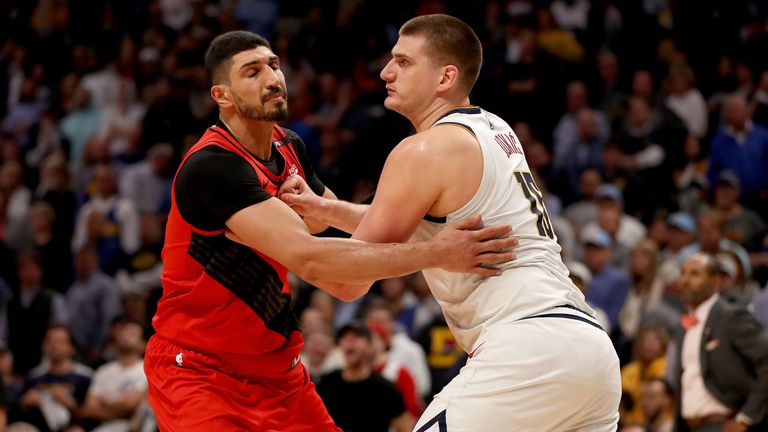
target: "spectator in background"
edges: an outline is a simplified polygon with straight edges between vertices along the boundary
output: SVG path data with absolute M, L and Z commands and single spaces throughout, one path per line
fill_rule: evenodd
M 697 241 L 685 247 L 678 255 L 680 264 L 684 262 L 695 253 L 702 252 L 709 254 L 715 255 L 720 252 L 731 251 L 738 257 L 743 273 L 746 278 L 751 278 L 752 274 L 751 266 L 747 252 L 741 245 L 725 237 L 725 229 L 724 220 L 721 214 L 713 210 L 709 210 L 700 214 L 697 219 L 697 230 L 698 234 Z
M 600 97 L 595 99 L 600 101 L 598 105 L 601 112 L 605 113 L 610 125 L 615 120 L 619 113 L 628 96 L 620 89 L 620 65 L 618 59 L 614 53 L 608 50 L 601 50 L 596 54 L 597 72 L 600 79 Z
M 743 206 L 739 201 L 741 194 L 741 183 L 737 173 L 726 169 L 718 175 L 714 190 L 714 207 L 723 217 L 725 237 L 740 244 L 749 251 L 755 251 L 761 247 L 766 228 L 764 220 L 754 211 Z
M 590 222 L 596 220 L 598 215 L 598 206 L 596 200 L 596 193 L 602 182 L 602 178 L 599 171 L 594 169 L 586 169 L 581 173 L 579 181 L 579 189 L 580 199 L 565 208 L 564 213 L 565 219 L 572 224 L 577 234 L 580 232 L 581 228 Z
M 121 78 L 117 84 L 117 91 L 113 101 L 102 108 L 103 124 L 100 138 L 106 141 L 112 156 L 122 161 L 129 162 L 137 160 L 139 156 L 141 133 L 141 125 L 146 109 L 142 103 L 136 100 L 136 90 L 133 82 Z M 84 78 L 84 85 L 87 78 Z
M 383 280 L 379 283 L 381 292 L 381 297 L 388 303 L 390 308 L 393 312 L 397 327 L 408 335 L 412 335 L 417 304 L 416 298 L 409 288 L 411 285 L 411 276 L 402 276 L 404 277 L 392 278 Z
M 64 239 L 71 238 L 74 228 L 76 208 L 76 200 L 74 192 L 69 183 L 69 171 L 66 160 L 62 154 L 56 153 L 46 157 L 41 166 L 39 182 L 34 194 L 34 199 L 46 202 L 55 210 L 54 229 L 55 236 Z
M 421 398 L 417 393 L 414 380 L 412 376 L 404 365 L 396 361 L 390 360 L 387 354 L 383 340 L 378 331 L 371 331 L 373 352 L 372 359 L 372 363 L 374 372 L 391 382 L 396 387 L 403 399 L 406 409 L 414 419 L 419 418 L 424 410 L 423 402 Z
M 365 321 L 368 327 L 377 332 L 383 340 L 389 359 L 403 364 L 414 378 L 419 396 L 423 397 L 427 395 L 431 387 L 430 376 L 424 351 L 421 346 L 409 338 L 406 333 L 395 328 L 395 323 L 393 312 L 386 302 L 374 300 L 368 305 L 365 314 Z
M 678 151 L 682 156 L 682 137 L 678 137 L 664 125 L 660 115 L 654 111 L 646 100 L 638 97 L 633 97 L 629 99 L 628 108 L 624 121 L 618 133 L 617 141 L 624 155 L 621 162 L 624 169 L 636 173 L 647 187 L 655 191 L 670 189 L 672 180 L 671 172 L 667 167 L 672 161 L 675 155 L 670 151 Z M 656 194 L 655 208 L 666 203 L 664 197 Z
M 677 359 L 673 368 L 679 396 L 676 425 L 676 430 L 698 432 L 725 430 L 729 431 L 766 430 L 766 408 L 768 404 L 768 334 L 745 308 L 725 302 L 717 293 L 721 282 L 717 269 L 717 262 L 712 255 L 696 254 L 686 260 L 683 266 L 681 281 L 684 301 L 690 312 L 683 319 L 684 334 L 680 333 L 677 338 Z
M 688 135 L 684 143 L 685 164 L 673 172 L 674 181 L 677 191 L 677 203 L 681 210 L 692 214 L 696 214 L 706 206 L 705 197 L 708 185 L 707 176 L 708 163 L 701 147 L 701 142 L 699 138 L 693 135 Z
M 646 236 L 646 227 L 636 218 L 624 213 L 624 195 L 618 187 L 612 184 L 606 183 L 599 187 L 595 193 L 595 197 L 598 204 L 598 214 L 597 220 L 586 225 L 583 229 L 590 229 L 596 225 L 600 225 L 603 230 L 609 228 L 605 224 L 601 222 L 600 214 L 605 210 L 611 210 L 617 219 L 611 233 L 616 242 L 628 250 L 630 250 L 641 240 Z
M 743 96 L 735 94 L 728 97 L 724 104 L 724 124 L 712 139 L 710 147 L 708 179 L 710 184 L 717 184 L 718 177 L 723 170 L 732 170 L 739 177 L 742 191 L 746 200 L 755 199 L 760 192 L 768 188 L 768 133 L 768 129 L 752 122 L 749 118 L 747 102 Z
M 96 249 L 92 246 L 86 245 L 75 254 L 75 265 L 77 277 L 75 282 L 69 289 L 66 295 L 69 315 L 73 318 L 70 326 L 78 351 L 83 354 L 86 361 L 92 365 L 100 359 L 100 352 L 106 341 L 111 323 L 121 312 L 121 293 L 114 280 L 99 269 L 99 263 Z
M 354 322 L 339 329 L 337 333 L 337 342 L 345 357 L 346 365 L 343 369 L 331 373 L 323 377 L 317 387 L 318 392 L 335 423 L 346 432 L 385 432 L 392 429 L 398 432 L 410 432 L 414 425 L 414 420 L 406 409 L 402 397 L 393 384 L 373 372 L 372 360 L 373 352 L 371 331 L 361 323 Z
M 591 287 L 592 279 L 592 274 L 588 267 L 579 261 L 571 261 L 566 264 L 569 270 L 569 277 L 585 296 L 586 296 Z M 605 311 L 591 302 L 588 301 L 588 303 L 595 313 L 595 317 L 605 331 L 610 334 L 612 330 L 610 321 Z
M 764 70 L 762 74 L 757 88 L 752 97 L 751 105 L 752 119 L 755 123 L 768 127 L 768 70 Z
M 649 432 L 673 432 L 674 426 L 674 393 L 668 382 L 662 378 L 649 378 L 644 381 L 641 387 L 639 405 L 647 424 L 649 428 Z
M 30 372 L 20 403 L 22 414 L 22 420 L 34 425 L 42 431 L 57 431 L 69 425 L 73 419 L 72 415 L 83 403 L 93 372 L 90 368 L 74 361 L 75 349 L 69 330 L 66 326 L 58 325 L 51 327 L 46 331 L 42 349 L 46 357 L 46 361 Z
M 18 101 L 10 105 L 9 111 L 2 122 L 2 132 L 14 135 L 18 141 L 19 145 L 24 148 L 31 148 L 31 133 L 36 127 L 48 105 L 47 101 L 39 97 L 39 83 L 37 79 L 31 76 L 26 76 L 22 82 Z
M 41 201 L 33 204 L 30 209 L 29 216 L 29 226 L 32 244 L 33 248 L 40 254 L 43 272 L 43 285 L 51 288 L 63 294 L 72 282 L 73 278 L 73 264 L 71 246 L 67 238 L 63 238 L 54 231 L 56 212 L 47 202 Z
M 114 274 L 124 263 L 127 257 L 136 252 L 140 247 L 140 221 L 138 212 L 134 203 L 128 199 L 118 194 L 115 169 L 108 165 L 98 165 L 95 170 L 93 180 L 94 195 L 79 211 L 72 245 L 74 250 L 78 250 L 89 243 L 97 248 L 101 268 L 108 274 Z
M 81 167 L 84 162 L 84 155 L 87 142 L 93 138 L 97 137 L 100 131 L 102 118 L 100 111 L 95 108 L 91 101 L 91 96 L 87 90 L 82 87 L 78 87 L 73 100 L 74 109 L 61 119 L 60 126 L 60 132 L 62 136 L 69 144 L 69 160 L 73 167 Z
M 563 166 L 570 151 L 573 145 L 573 137 L 579 136 L 578 130 L 579 130 L 577 118 L 578 114 L 581 110 L 589 108 L 588 90 L 585 84 L 580 81 L 571 81 L 566 88 L 566 103 L 567 111 L 560 119 L 554 131 L 553 139 L 554 157 L 554 162 L 556 166 Z M 610 133 L 610 129 L 604 114 L 598 111 L 593 111 L 594 115 L 595 131 L 594 135 L 598 142 L 606 142 Z
M 636 402 L 640 402 L 642 386 L 646 380 L 656 378 L 663 378 L 666 370 L 666 353 L 669 337 L 664 329 L 660 327 L 645 327 L 639 331 L 633 347 L 633 361 L 623 367 L 621 373 L 623 391 L 629 393 Z M 627 414 L 627 421 L 644 423 L 647 419 L 644 415 L 641 403 L 637 403 L 632 411 Z
M 26 227 L 31 199 L 31 191 L 25 186 L 23 176 L 23 169 L 20 163 L 16 161 L 4 161 L 0 167 L 0 193 L 7 199 L 4 218 L 6 224 L 5 237 L 5 242 L 11 247 L 17 250 L 21 250 L 25 248 L 25 239 Z
M 585 296 L 587 300 L 605 311 L 608 316 L 612 333 L 616 333 L 619 328 L 619 315 L 624 303 L 631 284 L 629 277 L 626 272 L 610 264 L 612 255 L 613 242 L 608 234 L 603 230 L 596 228 L 582 232 L 581 239 L 585 246 L 584 262 L 592 273 L 592 282 L 589 290 Z
M 173 153 L 173 147 L 167 143 L 158 143 L 149 149 L 146 160 L 127 167 L 122 173 L 119 190 L 122 196 L 132 201 L 142 214 L 155 215 L 166 211 L 170 206 L 171 179 L 169 171 Z
M 302 326 L 302 332 L 304 335 L 304 348 L 300 359 L 306 368 L 312 380 L 315 384 L 319 383 L 323 376 L 335 370 L 343 368 L 345 363 L 341 350 L 336 347 L 332 331 L 329 326 L 324 326 L 311 330 L 305 329 L 306 326 Z M 312 310 L 310 309 L 305 309 L 305 313 Z
M 672 67 L 668 76 L 671 93 L 667 98 L 666 102 L 669 107 L 676 115 L 682 119 L 690 133 L 698 138 L 702 138 L 706 135 L 708 126 L 708 115 L 706 102 L 700 91 L 693 86 L 694 80 L 694 75 L 692 70 L 687 65 Z
M 574 197 L 578 196 L 579 177 L 584 170 L 591 169 L 601 170 L 602 166 L 602 154 L 606 139 L 598 135 L 597 112 L 590 109 L 583 109 L 575 113 L 577 133 L 563 142 L 567 148 L 557 166 L 561 173 L 562 180 L 565 184 L 570 186 L 570 196 Z
M 146 400 L 147 382 L 143 369 L 143 354 L 145 347 L 145 341 L 143 337 L 143 326 L 136 322 L 126 322 L 117 332 L 115 336 L 115 346 L 117 359 L 98 368 L 93 377 L 82 407 L 78 410 L 77 414 L 79 418 L 96 420 L 100 424 L 92 431 L 97 432 L 131 432 L 130 419 L 135 415 L 141 403 Z
M 20 254 L 17 265 L 18 271 L 19 287 L 18 294 L 11 299 L 8 306 L 8 344 L 14 356 L 14 369 L 16 373 L 25 374 L 39 363 L 42 357 L 42 351 L 43 342 L 48 326 L 54 323 L 66 323 L 68 317 L 65 300 L 62 296 L 49 288 L 42 285 L 42 264 L 39 255 L 35 252 L 29 251 Z
M 630 269 L 630 276 L 632 280 L 632 284 L 620 314 L 620 323 L 622 332 L 625 337 L 632 339 L 636 336 L 641 324 L 649 319 L 648 315 L 659 305 L 662 300 L 664 289 L 663 281 L 658 276 L 659 264 L 658 260 L 659 254 L 658 246 L 652 240 L 646 239 L 639 242 L 632 251 Z

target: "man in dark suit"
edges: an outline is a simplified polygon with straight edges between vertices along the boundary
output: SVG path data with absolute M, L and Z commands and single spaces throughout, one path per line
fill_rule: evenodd
M 766 415 L 768 408 L 768 334 L 747 310 L 721 299 L 717 293 L 721 282 L 716 260 L 711 255 L 695 254 L 686 261 L 682 268 L 681 283 L 683 300 L 690 312 L 683 317 L 683 327 L 687 330 L 677 338 L 678 355 L 674 367 L 678 391 L 676 432 L 736 432 L 768 430 Z

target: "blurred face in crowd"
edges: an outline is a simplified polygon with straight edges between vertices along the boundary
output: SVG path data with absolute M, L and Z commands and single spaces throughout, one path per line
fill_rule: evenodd
M 391 312 L 383 308 L 380 307 L 369 310 L 365 317 L 367 326 L 377 328 L 384 339 L 384 341 L 388 346 L 394 329 L 394 320 Z
M 369 339 L 353 330 L 349 330 L 338 340 L 338 345 L 344 356 L 347 365 L 352 368 L 357 368 L 371 361 L 372 351 L 372 344 Z
M 84 279 L 91 275 L 98 267 L 98 259 L 95 250 L 89 247 L 86 247 L 78 252 L 75 258 L 75 269 L 79 279 Z
M 605 231 L 613 237 L 617 236 L 621 222 L 621 212 L 613 205 L 601 205 L 598 210 L 598 225 Z M 614 203 L 615 201 L 608 199 L 604 199 L 600 201 Z
M 322 364 L 327 356 L 334 347 L 333 338 L 325 332 L 321 331 L 314 331 L 305 335 L 305 352 L 309 364 L 314 365 L 318 365 Z
M 581 81 L 575 81 L 568 84 L 566 91 L 566 101 L 567 107 L 570 112 L 574 112 L 587 107 L 588 103 L 588 95 L 586 86 Z
M 748 107 L 746 101 L 742 96 L 735 95 L 729 97 L 726 101 L 724 107 L 724 119 L 729 125 L 737 130 L 741 130 L 744 128 L 749 117 Z
M 667 244 L 674 252 L 681 250 L 681 249 L 694 241 L 693 235 L 688 232 L 674 226 L 670 226 L 667 230 Z
M 634 75 L 632 85 L 633 95 L 639 97 L 649 100 L 653 95 L 653 80 L 652 76 L 649 71 L 645 70 L 638 70 Z
M 698 240 L 701 245 L 703 251 L 710 253 L 716 253 L 719 249 L 719 245 L 723 235 L 721 228 L 719 225 L 718 221 L 713 218 L 706 215 L 701 215 L 698 220 Z
M 443 76 L 443 67 L 436 65 L 426 53 L 426 39 L 422 36 L 413 36 L 401 35 L 391 51 L 392 58 L 383 69 L 380 74 L 381 79 L 386 82 L 387 97 L 384 102 L 385 107 L 408 117 L 412 114 L 422 111 L 432 102 L 435 90 Z
M 719 277 L 711 272 L 709 267 L 711 256 L 700 254 L 696 254 L 687 260 L 681 269 L 680 286 L 683 302 L 690 307 L 695 307 L 711 297 L 719 287 Z
M 594 274 L 601 271 L 609 264 L 611 257 L 611 252 L 610 248 L 600 246 L 589 243 L 585 246 L 584 263 Z
M 108 197 L 114 195 L 117 191 L 117 184 L 114 170 L 109 165 L 100 165 L 96 170 L 94 176 L 94 185 L 99 196 L 104 197 Z
M 701 144 L 698 137 L 692 135 L 688 135 L 684 143 L 684 152 L 686 157 L 689 161 L 693 161 L 699 157 L 701 150 Z
M 640 340 L 637 346 L 638 351 L 637 356 L 642 362 L 647 364 L 656 359 L 665 355 L 666 346 L 663 337 L 660 335 L 658 330 L 650 328 L 652 329 L 646 329 L 640 336 Z
M 143 329 L 139 324 L 132 322 L 124 323 L 116 332 L 115 337 L 115 346 L 118 351 L 125 354 L 132 353 L 138 353 L 143 352 L 144 346 Z
M 69 333 L 64 328 L 51 328 L 46 334 L 43 344 L 43 352 L 53 361 L 60 361 L 72 358 L 75 353 L 75 349 Z
M 632 250 L 631 259 L 631 270 L 633 274 L 640 275 L 647 274 L 654 271 L 653 265 L 655 264 L 653 260 L 654 258 L 647 249 L 638 245 Z
M 583 171 L 580 177 L 580 192 L 585 199 L 591 199 L 594 195 L 597 190 L 602 183 L 602 179 L 600 174 L 598 170 L 592 169 L 588 169 Z
M 302 332 L 307 334 L 321 329 L 328 324 L 324 321 L 323 313 L 316 309 L 312 307 L 307 307 L 302 313 L 299 321 L 299 325 Z
M 720 183 L 715 189 L 715 205 L 718 209 L 729 210 L 738 205 L 741 190 L 727 183 Z
M 591 142 L 596 135 L 597 131 L 597 124 L 594 116 L 590 110 L 586 109 L 581 109 L 578 113 L 576 118 L 577 122 L 578 134 L 582 141 L 587 142 Z
M 42 281 L 42 269 L 40 263 L 34 258 L 26 256 L 19 257 L 18 269 L 19 281 L 22 288 L 28 287 L 33 288 L 39 287 Z
M 655 419 L 669 411 L 672 403 L 672 398 L 667 392 L 665 385 L 660 379 L 649 380 L 644 382 L 641 388 L 640 399 L 640 405 L 643 412 L 649 420 Z
M 633 127 L 642 128 L 651 120 L 651 112 L 650 108 L 645 100 L 637 98 L 633 98 L 630 102 L 629 107 L 628 120 Z
M 232 57 L 232 63 L 228 72 L 228 82 L 214 85 L 211 93 L 221 92 L 230 96 L 227 103 L 231 104 L 243 118 L 251 120 L 274 122 L 285 120 L 288 116 L 288 105 L 285 78 L 280 68 L 280 60 L 268 47 L 263 46 L 241 52 Z

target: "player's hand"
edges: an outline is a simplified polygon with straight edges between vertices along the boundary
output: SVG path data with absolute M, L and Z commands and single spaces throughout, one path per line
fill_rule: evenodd
M 302 217 L 312 217 L 322 204 L 323 198 L 315 194 L 307 184 L 305 180 L 300 176 L 294 175 L 288 178 L 281 186 L 278 193 L 278 197 L 287 204 Z
M 435 255 L 442 258 L 440 268 L 453 272 L 460 272 L 477 274 L 483 276 L 495 276 L 501 274 L 501 270 L 492 268 L 493 265 L 516 259 L 516 254 L 510 250 L 518 245 L 518 238 L 510 236 L 513 227 L 507 225 L 503 225 L 479 228 L 482 222 L 480 214 L 475 214 L 462 221 L 447 225 L 443 230 L 430 240 Z

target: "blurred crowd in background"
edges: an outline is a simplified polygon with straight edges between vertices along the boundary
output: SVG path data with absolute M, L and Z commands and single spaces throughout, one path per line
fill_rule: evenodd
M 4 383 L 4 411 L 16 430 L 88 430 L 111 431 L 154 430 L 140 361 L 160 288 L 161 252 L 172 177 L 183 154 L 218 117 L 203 64 L 205 48 L 220 33 L 241 28 L 266 36 L 281 59 L 288 87 L 290 118 L 282 124 L 304 138 L 320 179 L 344 200 L 361 201 L 372 193 L 387 153 L 412 130 L 407 120 L 383 108 L 384 86 L 379 76 L 402 23 L 418 14 L 443 12 L 460 17 L 475 29 L 484 46 L 484 65 L 471 102 L 504 117 L 515 129 L 541 189 L 572 276 L 599 314 L 626 368 L 622 425 L 655 431 L 672 417 L 673 390 L 665 378 L 665 354 L 683 311 L 679 295 L 680 263 L 696 250 L 716 254 L 723 276 L 722 296 L 749 307 L 764 326 L 768 323 L 768 236 L 768 6 L 764 1 L 618 0 L 322 1 L 234 0 L 0 0 L 0 183 L 0 375 Z M 307 343 L 303 359 L 329 408 L 345 398 L 343 384 L 323 384 L 323 377 L 344 382 L 336 369 L 362 364 L 394 383 L 399 393 L 384 396 L 371 415 L 362 406 L 354 410 L 388 421 L 405 409 L 415 417 L 466 361 L 420 274 L 381 282 L 362 300 L 345 304 L 296 279 L 296 312 Z M 369 343 L 337 345 L 337 331 L 342 337 L 354 331 Z

